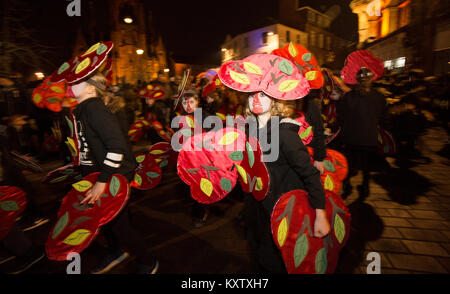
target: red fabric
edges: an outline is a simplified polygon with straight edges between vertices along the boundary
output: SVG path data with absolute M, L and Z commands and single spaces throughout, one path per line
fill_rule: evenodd
M 219 78 L 217 74 L 213 77 L 213 78 L 211 82 L 205 86 L 202 92 L 202 97 L 204 98 L 209 94 L 215 91 L 215 90 L 223 85 Z
M 50 232 L 46 244 L 46 252 L 49 259 L 60 261 L 65 261 L 68 254 L 72 252 L 81 253 L 95 238 L 98 233 L 100 227 L 115 218 L 125 205 L 129 197 L 129 189 L 127 181 L 122 175 L 114 174 L 108 184 L 99 202 L 95 203 L 91 209 L 86 204 L 80 205 L 89 189 L 82 192 L 78 190 L 74 187 L 94 185 L 96 183 L 99 173 L 92 173 L 84 178 L 83 181 L 73 184 L 74 188 L 64 197 L 57 216 L 57 222 Z
M 324 78 L 317 61 L 313 54 L 304 47 L 297 44 L 291 43 L 287 44 L 282 48 L 273 50 L 271 54 L 277 55 L 283 57 L 292 61 L 297 67 L 301 72 L 303 76 L 307 79 L 310 85 L 311 89 L 319 89 L 323 86 L 324 82 Z
M 345 83 L 353 85 L 357 83 L 356 76 L 359 70 L 363 67 L 368 68 L 373 74 L 373 80 L 380 78 L 383 74 L 384 70 L 384 66 L 383 61 L 375 56 L 370 52 L 366 50 L 359 50 L 350 54 L 346 59 L 344 67 L 341 72 L 341 77 Z
M 73 114 L 69 114 L 64 117 L 68 127 L 70 131 L 70 135 L 69 136 L 65 142 L 68 147 L 71 154 L 72 160 L 73 165 L 79 165 L 80 158 L 78 134 L 77 130 L 77 126 L 75 118 Z
M 150 147 L 148 151 L 150 155 L 154 157 L 160 168 L 164 168 L 166 166 L 176 166 L 178 153 L 173 150 L 169 142 L 158 142 Z
M 19 188 L 14 186 L 0 186 L 0 240 L 6 237 L 13 227 L 17 218 L 18 218 L 25 209 L 27 204 L 27 201 L 25 192 Z
M 238 175 L 235 164 L 239 165 L 242 160 L 242 152 L 244 149 L 246 137 L 243 131 L 233 128 L 228 127 L 215 132 L 210 132 L 199 134 L 189 137 L 183 145 L 178 157 L 177 170 L 180 177 L 185 183 L 191 187 L 191 195 L 197 202 L 208 204 L 216 202 L 221 200 L 232 190 L 236 183 Z
M 129 132 L 128 130 L 128 135 L 130 139 L 131 142 L 136 142 L 142 139 L 144 132 L 145 129 L 150 126 L 149 122 L 148 121 L 143 119 L 139 119 L 131 126 Z
M 295 120 L 301 123 L 301 125 L 298 133 L 302 141 L 305 146 L 309 144 L 310 144 L 313 139 L 313 132 L 312 125 L 311 127 L 307 121 L 306 121 L 304 116 L 303 114 L 299 114 L 299 115 Z
M 161 85 L 155 84 L 150 84 L 145 87 L 139 90 L 138 92 L 138 96 L 142 98 L 149 98 L 155 100 L 157 100 L 162 99 L 166 97 L 166 93 Z
M 66 95 L 66 85 L 65 80 L 57 83 L 51 83 L 51 76 L 43 80 L 42 84 L 35 88 L 32 94 L 32 101 L 37 107 L 42 108 L 46 108 L 54 112 L 60 112 L 62 109 L 62 102 Z M 75 101 L 71 100 L 72 102 L 72 107 L 77 104 L 76 99 Z
M 269 54 L 254 54 L 242 60 L 227 62 L 221 66 L 218 75 L 223 84 L 228 87 L 241 92 L 263 92 L 269 96 L 277 99 L 288 100 L 293 100 L 301 98 L 307 95 L 310 90 L 310 85 L 306 79 L 292 62 L 280 56 Z
M 74 83 L 83 79 L 87 77 L 96 70 L 100 67 L 107 58 L 109 53 L 113 47 L 113 43 L 110 41 L 106 42 L 100 42 L 90 47 L 88 50 L 64 63 L 51 75 L 50 80 L 53 83 L 60 82 L 64 80 L 68 83 Z
M 322 112 L 324 120 L 324 123 L 328 126 L 326 127 L 330 128 L 336 124 L 337 120 L 337 113 L 336 104 L 332 102 L 330 102 L 324 107 L 323 108 Z
M 135 175 L 130 185 L 135 188 L 141 190 L 147 190 L 155 188 L 160 182 L 162 178 L 162 172 L 156 160 L 152 155 L 143 153 L 139 153 L 135 155 L 136 160 L 139 164 L 135 171 Z
M 56 169 L 47 173 L 46 177 L 42 180 L 43 183 L 48 184 L 53 184 L 60 183 L 71 184 L 82 179 L 81 172 L 79 169 L 79 166 L 76 166 L 72 163 Z
M 387 131 L 379 127 L 378 128 L 378 154 L 379 154 L 383 156 L 391 156 L 396 154 L 397 152 L 397 146 L 394 137 Z
M 252 193 L 255 199 L 260 201 L 265 199 L 269 188 L 270 180 L 268 171 L 265 165 L 262 161 L 262 152 L 258 141 L 256 138 L 250 137 L 246 143 L 245 149 L 243 153 L 243 159 L 238 170 L 239 175 L 239 179 L 242 190 L 247 193 Z M 247 179 L 244 182 L 243 176 Z
M 327 217 L 331 227 L 330 234 L 323 238 L 317 238 L 313 236 L 314 232 L 314 224 L 316 215 L 315 211 L 309 204 L 307 191 L 302 190 L 294 190 L 281 196 L 274 207 L 271 217 L 271 225 L 272 235 L 276 245 L 281 250 L 281 254 L 289 274 L 306 274 L 325 273 L 330 274 L 334 272 L 338 261 L 340 251 L 346 243 L 349 238 L 351 217 L 342 199 L 337 194 L 326 191 L 326 203 L 325 208 Z
M 323 160 L 324 168 L 324 172 L 321 176 L 321 182 L 324 187 L 325 191 L 331 191 L 335 193 L 338 193 L 343 181 L 346 177 L 348 172 L 348 164 L 345 156 L 340 153 L 336 151 L 331 149 L 327 149 L 325 159 Z M 313 148 L 307 147 L 309 153 L 311 157 L 312 164 L 314 161 L 313 157 L 314 153 Z

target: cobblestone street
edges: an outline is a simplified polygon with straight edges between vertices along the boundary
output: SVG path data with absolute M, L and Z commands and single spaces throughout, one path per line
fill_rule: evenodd
M 352 215 L 352 229 L 348 243 L 341 253 L 336 273 L 366 274 L 366 257 L 369 252 L 376 252 L 381 255 L 381 274 L 434 273 L 444 274 L 450 272 L 450 206 L 449 159 L 440 155 L 448 138 L 443 128 L 435 127 L 429 129 L 418 141 L 416 147 L 421 153 L 411 158 L 387 158 L 391 168 L 373 172 L 370 187 L 370 197 L 359 202 L 357 188 L 345 200 Z M 156 189 L 144 192 L 134 191 L 130 202 L 133 225 L 142 232 L 149 247 L 159 258 L 161 274 L 194 274 L 198 273 L 227 274 L 254 273 L 256 268 L 252 262 L 240 216 L 243 205 L 238 193 L 232 194 L 220 202 L 213 205 L 205 227 L 193 229 L 190 211 L 193 201 L 187 196 L 187 186 L 181 181 L 173 168 L 163 172 L 163 180 Z M 39 182 L 43 175 L 26 173 L 27 177 L 33 182 L 40 207 L 51 219 L 49 223 L 26 233 L 36 244 L 43 246 L 50 230 L 54 223 L 63 187 L 45 186 Z M 104 237 L 100 233 L 98 237 L 82 254 L 82 273 L 89 273 L 104 253 Z M 56 262 L 45 259 L 27 272 L 34 273 L 65 273 L 68 262 Z M 135 262 L 132 256 L 109 273 L 134 273 Z M 351 180 L 354 188 L 360 183 L 363 177 L 359 174 Z M 44 165 L 47 170 L 57 167 L 60 162 L 53 161 Z M 8 257 L 8 253 L 0 249 L 0 262 Z M 6 261 L 0 267 L 7 266 Z

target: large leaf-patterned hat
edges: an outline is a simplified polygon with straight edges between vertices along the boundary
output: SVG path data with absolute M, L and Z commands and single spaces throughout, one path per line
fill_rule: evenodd
M 282 48 L 273 50 L 271 54 L 281 56 L 292 61 L 295 65 L 301 72 L 303 76 L 307 79 L 310 85 L 311 89 L 320 89 L 324 83 L 324 79 L 322 73 L 320 69 L 317 61 L 313 54 L 304 47 L 291 42 Z
M 91 47 L 85 52 L 80 55 L 73 58 L 68 61 L 63 63 L 52 75 L 50 79 L 52 83 L 59 82 L 65 80 L 67 83 L 71 84 L 81 80 L 87 77 L 96 70 L 100 67 L 107 58 L 108 54 L 113 47 L 113 43 L 110 41 L 106 42 L 99 42 Z
M 307 95 L 310 90 L 310 85 L 306 79 L 295 65 L 291 61 L 280 56 L 269 54 L 254 54 L 242 60 L 230 61 L 221 66 L 218 74 L 220 79 L 224 85 L 237 91 L 244 92 L 263 92 L 269 96 L 277 99 L 286 100 L 294 100 L 299 99 Z
M 359 70 L 364 67 L 370 70 L 373 74 L 373 81 L 379 78 L 383 75 L 384 69 L 384 65 L 382 60 L 375 56 L 370 52 L 366 50 L 359 50 L 350 54 L 346 59 L 344 67 L 341 72 L 341 77 L 345 83 L 353 85 L 357 83 L 356 76 Z

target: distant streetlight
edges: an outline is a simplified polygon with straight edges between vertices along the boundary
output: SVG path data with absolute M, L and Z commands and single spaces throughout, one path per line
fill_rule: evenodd
M 167 72 L 166 73 L 170 71 L 171 70 L 167 68 L 163 70 L 165 71 L 163 72 Z
M 145 51 L 141 49 L 137 49 L 136 52 L 138 55 L 142 55 L 144 52 Z
M 223 48 L 220 50 L 223 52 L 227 51 L 227 49 Z
M 125 17 L 123 20 L 125 23 L 130 24 L 133 22 L 133 19 L 129 17 Z
M 275 34 L 272 32 L 270 32 L 266 35 L 271 36 Z
M 40 80 L 44 78 L 44 74 L 41 72 L 36 72 L 35 75 L 38 80 Z

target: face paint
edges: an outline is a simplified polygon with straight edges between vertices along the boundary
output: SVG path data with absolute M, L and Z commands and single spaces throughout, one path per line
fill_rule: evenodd
M 70 85 L 68 85 L 66 93 L 67 98 L 68 97 L 75 98 L 75 95 L 72 89 L 72 86 Z
M 198 107 L 198 103 L 196 99 L 192 97 L 183 100 L 182 105 L 185 111 L 185 112 L 189 113 L 193 113 L 195 109 L 196 108 Z
M 262 92 L 258 92 L 258 93 L 250 95 L 249 98 L 249 103 L 250 111 L 255 114 L 259 115 L 265 113 L 269 111 L 271 107 L 271 99 Z
M 80 82 L 82 83 L 78 83 L 71 86 L 72 90 L 73 93 L 75 98 L 79 98 L 87 86 L 87 83 L 85 82 Z

